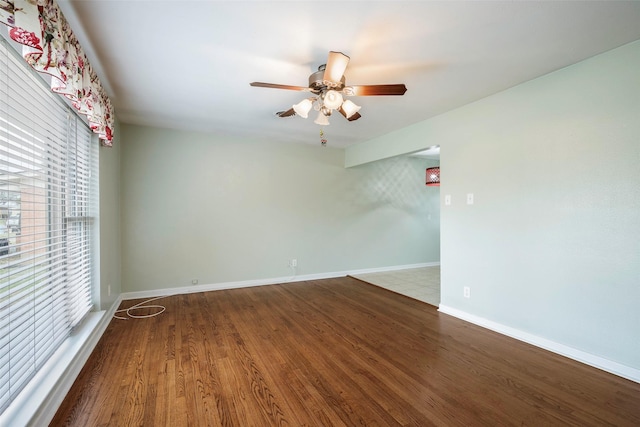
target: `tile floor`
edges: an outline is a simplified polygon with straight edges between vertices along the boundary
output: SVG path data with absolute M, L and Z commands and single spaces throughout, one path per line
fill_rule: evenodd
M 353 275 L 353 277 L 413 298 L 435 306 L 439 306 L 440 300 L 440 266 L 429 267 L 373 273 Z

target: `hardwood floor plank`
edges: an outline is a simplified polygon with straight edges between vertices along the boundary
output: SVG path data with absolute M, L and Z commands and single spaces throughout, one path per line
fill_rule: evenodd
M 337 337 L 345 342 L 347 346 L 344 352 L 340 347 L 336 347 L 329 362 L 324 360 L 317 362 L 327 371 L 338 371 L 343 383 L 351 376 L 356 375 L 360 378 L 348 385 L 352 388 L 357 389 L 362 398 L 370 402 L 384 402 L 391 391 L 391 386 L 396 386 L 394 399 L 401 399 L 401 395 L 411 395 L 411 390 L 406 388 L 406 384 L 403 379 L 398 377 L 399 372 L 388 376 L 388 381 L 383 388 L 377 387 L 378 380 L 377 375 L 371 375 L 371 366 L 376 371 L 395 371 L 395 367 L 385 363 L 381 363 L 376 354 L 367 351 L 359 340 L 351 334 L 352 326 L 341 327 L 339 322 L 330 322 L 331 315 L 325 313 L 317 317 L 306 316 L 306 321 L 313 321 L 314 327 L 305 341 L 321 343 L 314 347 L 312 352 L 316 354 L 323 354 L 325 349 L 322 344 L 323 335 Z M 399 422 L 407 418 L 418 415 L 415 408 L 403 404 L 401 411 L 389 406 L 385 407 L 381 406 L 376 407 L 374 411 L 377 418 L 388 423 Z M 292 331 L 294 335 L 304 334 L 304 331 Z M 302 354 L 292 361 L 304 359 Z
M 166 311 L 155 318 L 112 321 L 52 421 L 51 426 L 97 426 L 106 425 L 181 426 L 200 425 L 223 426 L 416 426 L 523 425 L 640 426 L 640 385 L 446 315 L 427 304 L 351 278 L 340 278 L 260 287 L 171 296 L 157 302 L 166 306 Z M 131 306 L 139 301 L 125 301 L 122 306 Z
M 320 357 L 326 348 L 322 343 L 324 338 L 319 332 L 326 328 L 324 319 L 307 316 L 306 321 L 314 320 L 313 328 L 301 329 L 298 322 L 289 322 L 286 329 L 277 332 L 276 341 L 282 344 L 277 347 L 288 349 L 284 355 L 288 355 L 286 362 L 289 369 L 302 369 L 309 373 L 309 377 L 317 382 L 318 377 L 330 378 L 336 376 L 335 381 L 344 381 L 349 378 L 350 372 L 341 371 L 339 366 L 334 359 L 339 359 L 341 355 L 337 354 L 330 359 Z M 332 399 L 328 403 L 336 408 L 340 407 L 344 408 L 343 415 L 348 417 L 352 414 L 363 413 L 353 406 L 360 404 L 356 401 L 352 402 L 345 400 L 337 402 L 332 394 L 328 392 Z M 317 341 L 312 345 L 307 345 L 303 352 L 297 352 L 291 355 L 291 350 L 297 347 L 296 343 L 291 338 L 306 342 Z M 281 318 L 291 315 L 279 310 L 279 306 L 274 306 L 269 309 L 279 314 Z M 259 328 L 259 320 L 262 316 L 258 316 L 252 329 Z M 328 370 L 338 371 L 338 375 L 327 375 Z M 378 418 L 383 419 L 389 415 L 383 411 Z M 367 420 L 357 419 L 353 423 L 367 423 Z M 265 346 L 270 342 L 266 340 L 260 345 Z M 274 354 L 278 348 L 273 348 L 270 354 Z M 352 386 L 356 385 L 355 381 Z

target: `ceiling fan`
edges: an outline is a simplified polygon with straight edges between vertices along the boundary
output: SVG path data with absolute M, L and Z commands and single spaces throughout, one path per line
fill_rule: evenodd
M 343 97 L 348 96 L 369 96 L 392 95 L 403 95 L 407 91 L 405 84 L 361 85 L 346 85 L 344 74 L 350 58 L 341 52 L 330 51 L 327 62 L 319 67 L 317 72 L 309 75 L 309 87 L 296 86 L 257 82 L 250 82 L 250 86 L 311 92 L 314 95 L 294 105 L 289 109 L 275 114 L 280 117 L 289 117 L 298 115 L 306 119 L 312 108 L 319 112 L 314 123 L 321 125 L 329 125 L 328 118 L 334 110 L 343 115 L 348 121 L 358 120 L 361 116 L 358 111 L 362 108 L 350 100 Z

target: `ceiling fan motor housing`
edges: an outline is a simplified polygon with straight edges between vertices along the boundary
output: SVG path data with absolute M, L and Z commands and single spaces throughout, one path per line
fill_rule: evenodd
M 319 70 L 309 76 L 309 87 L 311 91 L 317 94 L 321 92 L 325 89 L 329 89 L 325 83 L 323 79 L 325 71 L 322 65 Z M 338 91 L 342 90 L 345 86 L 345 78 L 343 75 L 340 82 L 337 86 L 330 88 L 335 90 Z

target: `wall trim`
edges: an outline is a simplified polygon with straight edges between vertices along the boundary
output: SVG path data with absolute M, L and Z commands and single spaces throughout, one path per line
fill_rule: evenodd
M 635 382 L 640 383 L 640 370 L 578 349 L 528 333 L 518 329 L 511 327 L 441 304 L 439 307 L 439 311 L 446 314 L 513 338 L 533 345 L 610 373 Z
M 90 312 L 80 325 L 73 330 L 70 336 L 45 364 L 27 386 L 0 417 L 0 426 L 10 425 L 15 426 L 49 425 L 54 416 L 92 352 L 108 326 L 116 310 L 122 301 L 119 297 L 108 310 Z
M 382 272 L 397 271 L 409 269 L 419 268 L 440 266 L 440 262 L 427 262 L 425 263 L 412 264 L 406 265 L 396 266 L 375 268 L 359 270 L 355 270 L 347 272 L 346 275 L 350 275 L 350 276 L 362 274 L 366 274 Z
M 121 294 L 123 300 L 150 298 L 183 294 L 250 287 L 270 285 L 304 281 L 325 279 L 363 274 L 392 271 L 435 266 L 439 266 L 440 262 L 428 262 L 423 263 L 384 267 L 336 272 L 321 273 L 262 279 L 216 283 L 179 287 L 165 288 L 143 291 L 126 292 Z

